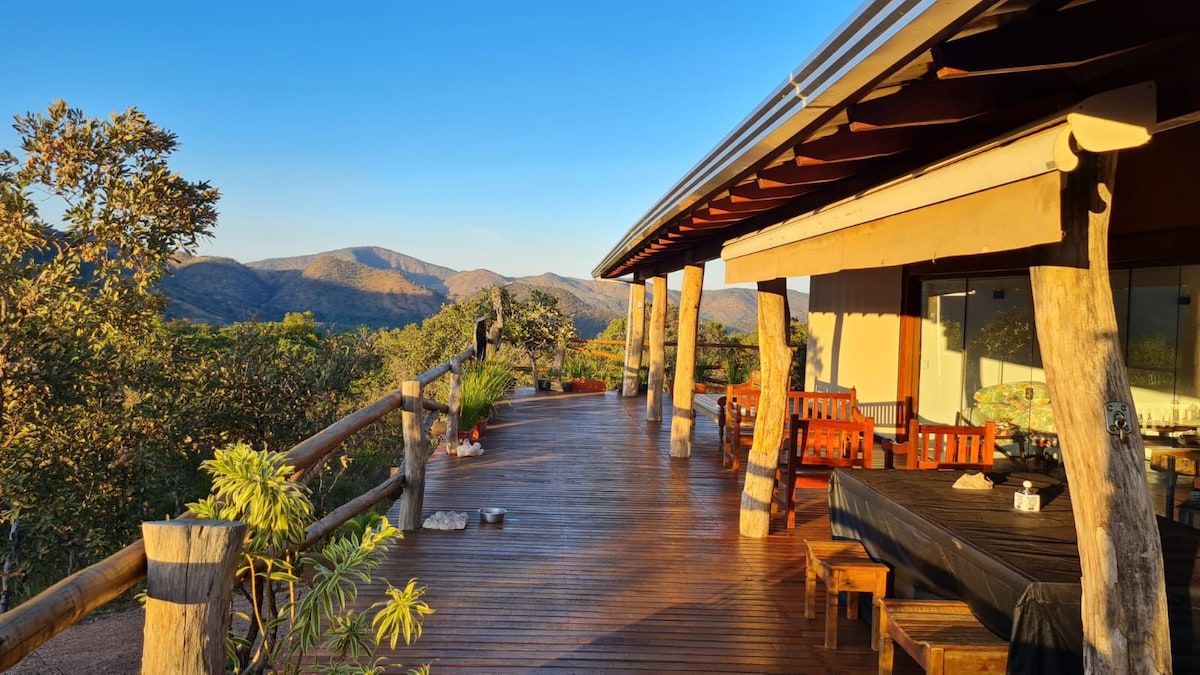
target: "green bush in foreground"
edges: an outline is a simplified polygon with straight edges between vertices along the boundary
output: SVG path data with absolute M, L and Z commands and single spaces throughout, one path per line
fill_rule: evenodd
M 319 647 L 331 652 L 328 662 L 313 664 L 320 673 L 381 673 L 386 659 L 374 657 L 376 649 L 386 642 L 394 649 L 401 636 L 407 645 L 420 636 L 424 617 L 434 612 L 421 598 L 426 590 L 413 579 L 402 589 L 387 582 L 387 600 L 374 603 L 365 613 L 348 608 L 357 597 L 358 585 L 370 583 L 390 543 L 403 534 L 385 521 L 362 531 L 332 538 L 313 556 L 300 551 L 314 511 L 305 486 L 287 480 L 295 471 L 279 453 L 259 452 L 239 443 L 218 452 L 202 466 L 212 475 L 213 495 L 188 506 L 198 518 L 239 521 L 248 525 L 238 590 L 250 603 L 253 615 L 239 615 L 249 625 L 244 635 L 231 635 L 226 645 L 234 672 L 300 672 L 302 660 Z

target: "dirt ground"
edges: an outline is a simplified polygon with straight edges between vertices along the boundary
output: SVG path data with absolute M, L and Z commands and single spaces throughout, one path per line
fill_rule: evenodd
M 102 612 L 85 619 L 51 639 L 17 665 L 5 672 L 14 675 L 137 674 L 140 668 L 143 643 L 143 609 L 136 604 L 118 610 Z

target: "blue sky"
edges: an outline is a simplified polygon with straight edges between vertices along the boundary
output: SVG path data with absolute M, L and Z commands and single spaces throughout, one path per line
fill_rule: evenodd
M 0 115 L 43 110 L 58 97 L 96 117 L 133 106 L 178 135 L 182 145 L 173 166 L 191 180 L 209 180 L 222 191 L 220 226 L 199 253 L 247 261 L 374 244 L 459 270 L 486 268 L 511 277 L 548 272 L 583 278 L 643 214 L 855 10 L 857 1 L 739 2 L 688 1 L 422 2 L 72 2 L 7 4 L 0 46 Z M 0 147 L 17 149 L 8 124 L 0 130 Z M 709 271 L 706 286 L 720 286 L 718 270 Z

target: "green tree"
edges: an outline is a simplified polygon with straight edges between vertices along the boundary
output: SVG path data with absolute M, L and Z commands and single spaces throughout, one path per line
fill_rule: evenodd
M 560 309 L 557 297 L 535 289 L 530 291 L 529 299 L 523 302 L 508 298 L 504 320 L 504 334 L 506 339 L 528 357 L 536 388 L 542 388 L 537 373 L 537 363 L 539 358 L 552 356 L 555 349 L 564 349 L 569 342 L 577 336 L 572 320 Z
M 128 488 L 140 472 L 154 470 L 134 448 L 134 439 L 159 428 L 140 414 L 149 405 L 130 380 L 152 381 L 153 376 L 137 367 L 158 337 L 161 298 L 155 288 L 176 252 L 190 252 L 215 224 L 218 192 L 204 182 L 189 182 L 170 170 L 168 160 L 177 146 L 176 137 L 133 109 L 98 121 L 58 101 L 44 114 L 17 116 L 14 126 L 19 139 L 19 151 L 0 151 L 0 504 L 7 519 L 22 516 L 29 540 L 24 554 L 58 558 L 67 571 L 112 548 L 119 527 L 93 527 L 114 503 L 135 504 L 147 509 L 160 505 L 156 494 Z M 60 218 L 42 217 L 42 209 Z
M 122 338 L 144 332 L 163 304 L 155 287 L 176 252 L 191 251 L 215 224 L 218 193 L 206 183 L 185 181 L 166 164 L 177 145 L 176 136 L 152 123 L 136 108 L 97 121 L 57 100 L 46 113 L 17 116 L 15 125 L 23 155 L 0 151 L 0 434 L 0 448 L 14 448 L 18 442 L 33 443 L 59 406 L 84 404 L 100 387 L 111 386 L 114 351 L 130 343 Z M 39 214 L 39 204 L 63 209 L 58 229 Z

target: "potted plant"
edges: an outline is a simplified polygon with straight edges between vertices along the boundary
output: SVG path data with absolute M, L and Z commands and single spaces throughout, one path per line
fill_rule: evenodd
M 595 369 L 590 360 L 580 359 L 574 359 L 566 364 L 567 375 L 570 379 L 564 383 L 564 391 L 583 392 L 602 392 L 607 390 L 607 383 L 602 379 L 596 379 Z
M 505 362 L 490 361 L 482 363 L 474 363 L 465 368 L 462 376 L 459 423 L 459 437 L 477 440 L 481 425 L 495 410 L 495 405 L 513 383 L 513 376 L 511 366 Z

